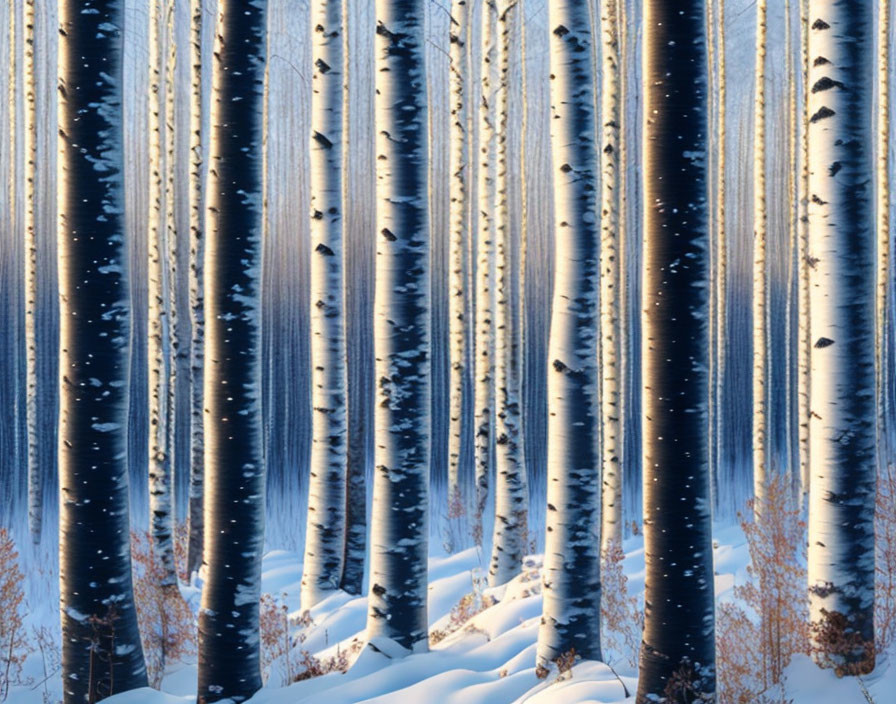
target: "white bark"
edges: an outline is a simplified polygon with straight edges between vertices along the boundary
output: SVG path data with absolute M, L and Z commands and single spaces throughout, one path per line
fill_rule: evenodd
M 492 408 L 494 400 L 495 306 L 495 282 L 496 278 L 495 243 L 496 236 L 493 219 L 493 206 L 495 194 L 495 136 L 493 92 L 495 54 L 496 8 L 493 0 L 482 0 L 481 40 L 482 62 L 480 66 L 481 99 L 478 111 L 478 131 L 479 159 L 477 175 L 478 205 L 476 293 L 475 418 L 476 425 L 475 436 L 476 445 L 474 539 L 481 545 L 483 537 L 483 522 L 490 489 L 494 424 Z
M 315 0 L 311 16 L 312 75 L 310 157 L 311 163 L 311 372 L 313 416 L 309 495 L 301 600 L 303 610 L 310 609 L 340 585 L 344 565 L 347 450 L 347 424 L 344 253 L 343 149 L 345 86 L 345 32 L 342 0 Z
M 601 548 L 604 555 L 614 547 L 621 547 L 623 532 L 623 422 L 621 370 L 622 366 L 621 334 L 622 250 L 620 244 L 621 199 L 619 149 L 621 122 L 621 92 L 618 3 L 614 0 L 603 2 L 600 29 L 602 38 L 601 51 L 601 111 L 602 131 L 601 170 L 601 244 L 600 248 L 601 364 L 601 469 L 602 501 Z
M 753 364 L 752 395 L 752 427 L 754 511 L 758 517 L 761 513 L 763 500 L 768 480 L 769 351 L 770 347 L 768 311 L 768 266 L 767 262 L 768 224 L 766 181 L 766 117 L 765 113 L 767 29 L 767 0 L 756 0 L 755 87 L 753 147 L 754 151 L 753 176 L 753 213 L 754 225 L 753 248 L 752 324 Z
M 202 40 L 203 16 L 203 0 L 190 0 L 190 160 L 189 187 L 190 235 L 189 292 L 191 339 L 190 344 L 190 478 L 188 511 L 189 537 L 187 563 L 188 575 L 198 570 L 202 560 L 202 504 L 204 477 L 203 394 L 204 322 L 203 271 L 204 243 L 203 135 L 205 128 L 203 102 Z
M 375 316 L 375 345 L 377 388 L 375 468 L 370 559 L 367 636 L 371 645 L 391 656 L 428 649 L 427 584 L 430 436 L 431 431 L 430 352 L 431 301 L 430 290 L 430 244 L 428 198 L 428 131 L 424 50 L 424 0 L 377 0 L 375 117 L 377 128 L 377 237 Z
M 168 212 L 173 204 L 166 185 L 169 171 L 173 166 L 166 148 L 168 127 L 163 112 L 167 90 L 163 78 L 165 35 L 160 28 L 167 17 L 167 0 L 152 0 L 149 13 L 150 81 L 149 91 L 150 187 L 150 209 L 147 220 L 149 303 L 147 349 L 149 368 L 149 487 L 150 517 L 154 559 L 160 562 L 164 575 L 164 586 L 170 586 L 176 582 L 173 552 L 173 531 L 172 498 L 173 480 L 171 436 L 169 427 L 173 420 L 169 406 L 172 360 L 169 354 L 169 328 L 171 321 L 168 293 L 168 240 L 171 235 Z
M 874 514 L 876 465 L 875 352 L 876 240 L 873 193 L 873 8 L 871 3 L 845 3 L 834 0 L 811 0 L 809 20 L 810 93 L 809 98 L 809 206 L 811 366 L 809 549 L 808 565 L 811 621 L 817 626 L 832 625 L 831 614 L 843 617 L 845 634 L 873 643 L 874 562 Z M 874 664 L 873 645 L 869 654 L 860 645 L 845 652 L 829 653 L 824 639 L 816 639 L 819 662 L 833 662 L 854 672 L 869 672 Z
M 38 429 L 38 353 L 36 335 L 36 320 L 38 289 L 37 265 L 38 245 L 36 226 L 35 183 L 37 168 L 37 127 L 36 98 L 37 80 L 34 49 L 37 38 L 35 31 L 35 0 L 25 0 L 23 8 L 24 14 L 24 28 L 23 77 L 25 84 L 24 124 L 23 129 L 25 168 L 24 218 L 25 242 L 24 262 L 25 268 L 25 325 L 27 453 L 29 529 L 34 543 L 40 542 L 43 514 L 42 469 L 39 465 L 39 456 L 40 441 Z
M 449 296 L 450 380 L 448 463 L 448 495 L 449 507 L 457 504 L 466 506 L 460 480 L 465 383 L 468 360 L 467 339 L 467 318 L 469 295 L 467 284 L 469 266 L 467 261 L 470 224 L 470 199 L 468 185 L 471 153 L 468 129 L 468 118 L 469 26 L 470 4 L 465 0 L 454 0 L 451 5 L 450 36 L 451 123 L 450 142 L 450 207 Z M 449 549 L 453 550 L 456 546 L 450 544 Z
M 890 270 L 890 163 L 889 156 L 890 134 L 890 75 L 889 68 L 890 44 L 891 0 L 880 0 L 878 7 L 878 58 L 877 77 L 878 81 L 877 142 L 877 243 L 878 259 L 877 282 L 877 314 L 876 319 L 877 341 L 876 345 L 878 426 L 877 435 L 880 462 L 885 466 L 890 461 L 889 450 L 888 413 L 889 395 L 887 391 L 889 381 L 888 334 L 893 334 L 887 325 L 887 310 L 890 303 L 888 294 Z
M 800 152 L 800 209 L 797 264 L 799 299 L 798 306 L 798 346 L 797 369 L 799 469 L 801 484 L 801 507 L 806 505 L 810 489 L 809 440 L 810 408 L 810 356 L 811 346 L 809 316 L 810 312 L 809 297 L 809 224 L 808 211 L 810 195 L 809 190 L 808 102 L 809 90 L 809 0 L 800 0 L 800 48 L 802 68 L 802 90 Z
M 548 368 L 548 460 L 547 521 L 543 584 L 543 611 L 536 656 L 543 665 L 574 649 L 578 657 L 600 661 L 600 457 L 599 438 L 601 413 L 598 360 L 600 311 L 599 304 L 599 236 L 597 180 L 599 165 L 595 119 L 593 41 L 590 13 L 586 4 L 573 0 L 556 0 L 550 4 L 551 119 L 555 223 L 555 281 Z
M 520 398 L 521 363 L 519 271 L 515 271 L 513 253 L 515 248 L 509 203 L 511 181 L 519 171 L 508 160 L 509 100 L 509 78 L 512 48 L 518 40 L 514 31 L 519 5 L 515 0 L 498 5 L 498 73 L 499 77 L 496 106 L 498 116 L 497 139 L 497 173 L 494 212 L 494 224 L 497 249 L 496 352 L 496 428 L 495 515 L 489 581 L 492 586 L 503 584 L 518 574 L 527 550 L 528 526 L 528 491 L 522 431 L 522 418 Z

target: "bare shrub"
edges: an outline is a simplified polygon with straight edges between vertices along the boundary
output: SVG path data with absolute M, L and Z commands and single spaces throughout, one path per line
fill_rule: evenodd
M 6 529 L 0 528 L 0 702 L 5 701 L 12 686 L 21 683 L 22 666 L 30 651 L 30 647 L 23 624 L 24 596 L 23 584 L 24 577 L 19 566 L 19 556 L 13 540 Z
M 157 688 L 161 685 L 167 663 L 181 661 L 196 653 L 196 625 L 195 616 L 181 595 L 177 585 L 163 586 L 164 573 L 158 561 L 154 559 L 149 532 L 132 532 L 131 548 L 134 584 L 134 596 L 140 633 L 146 661 L 147 673 L 150 685 Z
M 876 499 L 875 522 L 876 572 L 875 607 L 875 635 L 877 652 L 886 652 L 893 643 L 896 636 L 896 471 L 892 465 L 888 465 L 878 478 Z
M 448 497 L 446 524 L 443 537 L 443 546 L 446 552 L 450 554 L 455 552 L 461 544 L 461 538 L 467 510 L 459 486 L 455 486 Z
M 813 656 L 818 663 L 824 667 L 833 670 L 838 677 L 869 674 L 874 668 L 875 660 L 875 647 L 873 641 L 867 640 L 855 630 L 847 617 L 839 612 L 821 609 L 821 619 L 811 624 L 811 633 L 813 645 Z
M 644 617 L 638 598 L 629 596 L 627 584 L 628 579 L 623 570 L 624 552 L 620 545 L 612 543 L 602 552 L 601 579 L 602 584 L 601 603 L 601 615 L 602 619 L 601 632 L 605 654 L 612 654 L 617 660 L 624 660 L 631 667 L 637 666 Z
M 32 629 L 33 639 L 41 656 L 43 671 L 43 678 L 35 685 L 42 688 L 42 699 L 45 704 L 54 704 L 54 699 L 50 693 L 49 682 L 61 670 L 61 646 L 55 633 L 45 626 Z
M 751 560 L 747 584 L 734 587 L 734 594 L 739 603 L 721 605 L 717 619 L 717 657 L 719 704 L 745 704 L 759 701 L 767 690 L 781 682 L 785 668 L 795 653 L 809 653 L 808 610 L 806 591 L 806 528 L 799 509 L 794 503 L 789 483 L 782 474 L 770 478 L 766 489 L 765 516 L 758 522 L 754 521 L 753 502 L 748 501 L 747 520 L 741 515 L 741 525 L 748 543 Z
M 363 643 L 355 639 L 347 650 L 338 647 L 334 655 L 322 658 L 317 657 L 306 650 L 301 650 L 301 658 L 298 663 L 300 670 L 290 681 L 296 682 L 310 679 L 335 672 L 344 673 L 348 671 L 354 656 L 362 649 Z
M 290 634 L 290 622 L 285 593 L 279 597 L 266 593 L 261 595 L 259 622 L 260 628 L 261 660 L 262 676 L 265 683 L 270 679 L 275 664 L 283 658 L 284 684 L 293 681 L 292 663 L 290 661 L 290 653 L 292 649 L 292 640 Z M 303 616 L 307 615 L 307 625 L 311 625 L 310 614 L 306 611 Z
M 474 580 L 474 590 L 462 597 L 450 612 L 448 621 L 443 628 L 431 630 L 429 637 L 430 645 L 434 645 L 442 641 L 450 635 L 462 629 L 473 630 L 484 633 L 481 629 L 472 628 L 468 623 L 473 617 L 494 605 L 496 601 L 493 597 L 484 595 L 481 590 L 481 586 Z

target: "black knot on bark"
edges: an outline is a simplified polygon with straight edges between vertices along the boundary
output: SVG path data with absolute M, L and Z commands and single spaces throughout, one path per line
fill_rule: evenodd
M 558 25 L 553 31 L 554 34 L 559 37 L 562 37 L 569 34 L 569 30 L 563 25 Z
M 817 30 L 825 30 L 830 28 L 830 25 L 821 19 L 816 19 L 811 28 Z
M 830 78 L 830 77 L 825 76 L 816 81 L 811 90 L 812 94 L 828 90 L 836 87 L 841 88 L 846 88 L 842 82 Z
M 388 241 L 393 242 L 397 240 L 397 237 L 387 228 L 382 228 L 381 233 Z
M 822 106 L 810 119 L 811 124 L 827 118 L 834 116 L 836 112 L 825 106 Z
M 820 349 L 825 348 L 829 346 L 834 344 L 834 341 L 828 338 L 824 337 L 820 337 L 816 342 L 814 346 L 815 348 Z
M 320 253 L 326 256 L 334 256 L 334 251 L 326 245 L 322 243 L 320 243 L 316 246 L 315 251 Z

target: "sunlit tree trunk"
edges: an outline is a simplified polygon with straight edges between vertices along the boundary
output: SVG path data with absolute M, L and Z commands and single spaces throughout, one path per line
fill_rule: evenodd
M 451 5 L 450 36 L 451 123 L 450 142 L 450 276 L 449 313 L 450 357 L 450 387 L 448 485 L 449 517 L 460 506 L 465 506 L 465 493 L 461 488 L 460 470 L 462 465 L 464 396 L 468 362 L 467 333 L 468 290 L 467 285 L 468 264 L 467 260 L 470 218 L 468 179 L 471 153 L 468 126 L 469 17 L 470 6 L 467 0 L 454 0 Z M 449 545 L 449 551 L 457 546 Z
M 890 303 L 888 293 L 890 273 L 890 163 L 889 156 L 890 134 L 890 84 L 891 76 L 889 72 L 891 1 L 883 0 L 879 3 L 878 60 L 878 96 L 877 129 L 878 133 L 877 156 L 877 220 L 878 243 L 877 306 L 876 328 L 877 332 L 877 368 L 878 446 L 879 460 L 884 467 L 889 463 L 890 435 L 887 426 L 889 419 L 889 395 L 887 391 L 890 377 L 888 347 L 888 337 L 892 333 L 887 324 L 887 310 Z
M 168 87 L 164 78 L 164 33 L 160 30 L 169 10 L 163 0 L 153 0 L 149 9 L 150 84 L 148 97 L 150 142 L 148 235 L 148 315 L 147 358 L 149 362 L 149 479 L 150 519 L 153 556 L 161 568 L 164 588 L 176 584 L 176 573 L 174 561 L 172 501 L 173 473 L 170 425 L 173 421 L 169 407 L 169 389 L 172 359 L 169 353 L 169 328 L 171 320 L 167 289 L 170 284 L 167 271 L 168 239 L 174 235 L 169 229 L 168 212 L 174 204 L 166 186 L 167 174 L 172 167 L 166 147 L 168 130 L 163 109 Z
M 798 281 L 798 346 L 797 369 L 799 466 L 801 489 L 801 507 L 807 504 L 810 487 L 809 448 L 810 402 L 810 353 L 811 347 L 809 317 L 810 312 L 809 299 L 809 220 L 808 216 L 809 200 L 809 147 L 808 139 L 809 51 L 808 47 L 809 25 L 809 0 L 800 0 L 800 49 L 802 68 L 802 91 L 800 149 L 800 216 L 799 220 L 797 265 Z
M 203 534 L 204 437 L 203 430 L 204 303 L 203 298 L 204 217 L 203 134 L 204 128 L 202 50 L 203 0 L 190 0 L 190 138 L 189 209 L 190 213 L 189 282 L 191 340 L 190 345 L 190 478 L 188 508 L 188 542 L 187 571 L 190 576 L 199 569 L 202 560 Z
M 481 99 L 478 111 L 479 161 L 477 175 L 478 209 L 476 295 L 475 420 L 476 461 L 475 466 L 475 511 L 473 528 L 474 538 L 478 544 L 482 544 L 484 515 L 487 507 L 491 478 L 494 419 L 493 411 L 494 389 L 495 322 L 494 317 L 496 267 L 495 256 L 495 231 L 493 217 L 493 206 L 495 194 L 495 138 L 493 80 L 495 57 L 495 37 L 497 14 L 494 0 L 483 0 L 481 7 Z
M 262 437 L 260 308 L 263 217 L 263 108 L 267 4 L 265 0 L 219 0 L 214 57 L 210 132 L 205 261 L 206 363 L 204 378 L 205 424 L 204 559 L 206 574 L 199 617 L 198 700 L 200 704 L 228 698 L 243 702 L 261 687 L 258 638 L 261 560 L 263 552 L 265 475 Z
M 754 151 L 753 174 L 753 208 L 754 230 L 753 236 L 752 341 L 753 374 L 752 385 L 752 437 L 753 459 L 754 511 L 758 519 L 761 514 L 763 501 L 768 479 L 769 354 L 770 343 L 768 327 L 768 298 L 767 231 L 768 219 L 766 199 L 766 130 L 765 101 L 767 25 L 767 0 L 757 0 L 756 8 L 755 84 L 753 147 Z
M 24 47 L 23 76 L 25 83 L 24 127 L 23 132 L 25 163 L 24 200 L 25 236 L 25 325 L 26 381 L 27 466 L 28 476 L 28 507 L 29 529 L 34 543 L 40 543 L 43 515 L 43 482 L 39 451 L 40 443 L 38 428 L 38 377 L 37 364 L 36 317 L 38 290 L 37 264 L 38 244 L 36 227 L 35 194 L 37 134 L 35 44 L 35 0 L 25 0 L 23 5 L 24 17 Z
M 602 507 L 601 516 L 601 549 L 604 554 L 622 545 L 623 506 L 622 485 L 623 416 L 622 412 L 620 306 L 623 261 L 619 236 L 621 188 L 620 181 L 619 145 L 621 124 L 621 84 L 619 58 L 619 29 L 618 2 L 611 0 L 603 3 L 600 24 L 601 38 L 601 113 L 603 146 L 601 153 L 601 211 L 600 216 L 601 238 L 600 255 L 601 355 L 601 405 L 602 409 L 601 460 Z
M 62 635 L 62 682 L 66 704 L 98 701 L 112 694 L 144 686 L 147 681 L 133 598 L 130 556 L 127 441 L 130 317 L 126 237 L 124 228 L 122 88 L 122 67 L 124 3 L 116 0 L 64 0 L 59 6 L 58 175 L 58 257 L 60 285 L 60 407 L 59 430 L 60 494 L 60 584 Z
M 644 275 L 642 308 L 644 541 L 645 549 L 645 621 L 640 658 L 638 702 L 654 701 L 680 682 L 692 690 L 672 696 L 671 701 L 688 702 L 715 694 L 713 577 L 707 420 L 709 328 L 709 289 L 707 211 L 707 139 L 705 21 L 703 2 L 669 3 L 664 0 L 649 0 L 645 5 L 644 97 Z
M 509 86 L 511 52 L 516 40 L 514 28 L 519 6 L 516 0 L 504 1 L 498 5 L 498 63 L 499 85 L 497 96 L 498 127 L 497 132 L 497 174 L 494 213 L 494 227 L 497 246 L 496 360 L 496 429 L 495 515 L 489 581 L 493 586 L 505 583 L 519 572 L 527 549 L 528 525 L 528 491 L 522 430 L 521 395 L 521 361 L 519 272 L 515 271 L 513 254 L 515 246 L 509 206 L 509 193 L 516 170 L 508 160 Z
M 831 0 L 810 0 L 809 67 L 809 205 L 811 369 L 809 548 L 808 558 L 810 610 L 817 660 L 822 664 L 832 662 L 850 674 L 869 672 L 873 668 L 874 530 L 876 459 L 875 360 L 876 241 L 873 190 L 874 163 L 873 134 L 873 5 L 869 3 L 842 3 Z M 854 647 L 838 648 L 825 635 L 831 629 L 844 638 L 856 640 Z
M 375 470 L 371 546 L 371 567 L 367 636 L 372 646 L 392 657 L 428 648 L 427 612 L 428 496 L 430 445 L 430 239 L 428 215 L 428 132 L 424 51 L 424 0 L 376 0 L 376 27 L 377 227 L 375 318 L 375 341 L 377 388 Z
M 587 5 L 576 0 L 558 0 L 550 4 L 551 130 L 555 224 L 555 280 L 549 352 L 548 387 L 548 454 L 547 523 L 543 581 L 544 602 L 537 652 L 538 661 L 544 665 L 573 650 L 580 658 L 601 660 L 600 635 L 600 431 L 601 413 L 598 360 L 600 310 L 598 301 L 600 229 L 597 184 L 599 164 L 596 133 L 592 18 Z
M 311 165 L 311 373 L 313 417 L 308 511 L 301 595 L 302 609 L 309 609 L 339 587 L 342 578 L 345 543 L 345 527 L 347 442 L 346 383 L 347 379 L 344 305 L 343 206 L 343 155 L 345 36 L 342 0 L 317 0 L 312 8 L 312 74 L 310 155 Z

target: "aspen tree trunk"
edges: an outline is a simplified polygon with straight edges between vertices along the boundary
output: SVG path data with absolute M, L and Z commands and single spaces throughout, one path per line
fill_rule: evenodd
M 716 342 L 715 379 L 713 383 L 714 424 L 709 431 L 715 435 L 714 462 L 718 490 L 718 474 L 721 470 L 724 456 L 724 434 L 725 428 L 724 387 L 728 345 L 727 302 L 727 234 L 726 219 L 727 215 L 726 200 L 727 196 L 726 185 L 726 102 L 727 98 L 725 20 L 725 0 L 718 0 L 716 4 L 718 27 L 717 31 L 718 89 L 717 136 L 718 144 L 716 168 L 717 172 L 715 185 L 717 201 L 715 258 L 715 326 Z
M 645 547 L 645 621 L 640 658 L 638 703 L 664 697 L 668 687 L 686 683 L 691 691 L 674 696 L 672 702 L 715 697 L 714 614 L 710 490 L 707 434 L 709 292 L 706 159 L 708 124 L 706 106 L 705 14 L 702 2 L 669 3 L 664 0 L 649 0 L 645 5 L 644 97 L 644 171 L 645 233 L 642 312 L 644 541 Z
M 809 193 L 811 376 L 809 546 L 808 561 L 810 610 L 817 661 L 850 674 L 869 673 L 874 665 L 874 515 L 876 468 L 875 350 L 876 242 L 873 191 L 873 7 L 871 3 L 842 3 L 831 0 L 811 0 L 809 42 Z M 824 631 L 860 641 L 852 648 L 832 649 Z
M 786 417 L 786 464 L 784 469 L 789 475 L 792 499 L 798 501 L 801 494 L 801 479 L 799 467 L 799 420 L 798 403 L 799 389 L 794 372 L 798 371 L 795 363 L 799 353 L 798 323 L 799 271 L 797 260 L 799 253 L 799 218 L 800 212 L 797 176 L 799 161 L 796 142 L 798 128 L 797 105 L 797 73 L 794 60 L 793 21 L 793 6 L 790 0 L 785 0 L 785 64 L 787 108 L 786 139 L 788 160 L 787 165 L 787 283 L 786 320 L 787 328 L 785 361 Z
M 618 160 L 621 123 L 621 94 L 618 2 L 611 0 L 603 3 L 600 30 L 602 38 L 601 53 L 601 111 L 603 147 L 601 153 L 601 211 L 600 216 L 601 238 L 600 254 L 601 356 L 601 424 L 601 465 L 602 505 L 601 516 L 601 551 L 605 555 L 622 546 L 623 506 L 622 484 L 623 480 L 622 456 L 624 443 L 623 438 L 622 387 L 620 375 L 622 364 L 620 327 L 622 323 L 620 312 L 623 258 L 619 235 L 621 194 L 619 174 L 621 165 Z
M 263 214 L 263 116 L 267 2 L 263 0 L 219 0 L 213 69 L 205 253 L 206 368 L 204 373 L 206 474 L 204 498 L 204 561 L 207 571 L 199 617 L 198 700 L 201 704 L 227 698 L 239 702 L 248 698 L 261 687 L 258 638 L 261 559 L 263 550 L 265 477 L 261 409 L 261 349 L 260 316 Z
M 347 432 L 346 361 L 343 230 L 344 222 L 343 183 L 343 107 L 346 96 L 344 77 L 346 54 L 343 0 L 317 0 L 312 7 L 311 27 L 312 73 L 310 157 L 311 163 L 311 370 L 313 417 L 308 511 L 302 583 L 301 609 L 310 609 L 339 586 L 342 578 L 345 543 Z
M 60 579 L 64 702 L 68 704 L 91 702 L 148 684 L 133 599 L 130 552 L 127 439 L 130 317 L 126 237 L 124 227 L 122 89 L 122 67 L 124 2 L 112 0 L 64 0 L 59 6 L 58 257 L 60 280 Z
M 522 416 L 520 402 L 521 366 L 519 272 L 514 270 L 513 250 L 515 246 L 508 199 L 512 176 L 508 159 L 509 101 L 509 78 L 515 16 L 519 9 L 517 0 L 499 4 L 498 29 L 499 34 L 497 110 L 498 116 L 497 143 L 497 172 L 494 214 L 495 234 L 497 245 L 496 360 L 496 430 L 495 514 L 489 582 L 493 586 L 504 584 L 519 573 L 527 548 L 528 526 L 528 490 L 522 430 Z
M 371 567 L 367 635 L 371 645 L 391 658 L 428 649 L 427 583 L 430 434 L 430 243 L 428 201 L 428 132 L 424 54 L 424 0 L 376 0 L 376 20 L 377 225 L 375 339 L 377 386 L 375 469 L 371 546 Z
M 203 536 L 204 439 L 203 432 L 204 303 L 203 288 L 204 226 L 203 149 L 204 119 L 202 77 L 202 48 L 203 0 L 190 0 L 190 171 L 189 176 L 190 248 L 189 283 L 191 338 L 190 347 L 190 391 L 191 395 L 190 432 L 190 478 L 188 508 L 189 535 L 188 540 L 187 571 L 190 576 L 199 569 L 202 560 Z
M 166 402 L 169 465 L 170 469 L 170 490 L 168 496 L 170 529 L 173 535 L 175 520 L 175 506 L 174 497 L 175 475 L 177 370 L 179 349 L 179 337 L 177 303 L 178 275 L 178 236 L 176 219 L 177 195 L 175 188 L 175 173 L 179 166 L 175 150 L 175 121 L 176 59 L 177 55 L 174 24 L 176 0 L 167 0 L 165 8 L 165 45 L 167 53 L 164 60 L 165 72 L 165 163 L 166 167 L 165 176 L 165 243 L 167 247 L 165 254 L 165 263 L 167 267 L 164 291 L 166 296 L 168 337 L 164 344 L 169 376 Z M 169 546 L 171 552 L 170 561 L 172 570 L 169 578 L 174 585 L 177 580 L 172 540 Z M 163 561 L 169 562 L 167 555 Z
M 35 197 L 36 160 L 37 137 L 35 43 L 37 38 L 35 32 L 35 0 L 25 0 L 23 5 L 24 17 L 24 45 L 23 78 L 25 82 L 24 129 L 25 180 L 24 207 L 25 231 L 25 313 L 26 395 L 28 505 L 29 530 L 35 544 L 40 543 L 43 518 L 43 482 L 40 464 L 40 441 L 38 429 L 38 386 L 36 327 L 36 315 L 38 291 L 37 264 L 38 244 L 36 228 Z
M 809 443 L 810 407 L 810 358 L 811 346 L 810 333 L 809 276 L 810 266 L 809 243 L 809 147 L 808 136 L 809 118 L 808 109 L 809 87 L 809 0 L 800 0 L 800 30 L 802 73 L 802 95 L 800 149 L 800 216 L 798 238 L 799 249 L 797 259 L 799 299 L 798 308 L 798 356 L 797 360 L 799 469 L 801 482 L 801 507 L 807 506 L 810 487 Z
M 172 361 L 168 351 L 171 318 L 167 290 L 169 284 L 167 267 L 169 228 L 168 212 L 174 204 L 166 186 L 167 175 L 173 166 L 166 148 L 168 127 L 163 111 L 164 101 L 168 88 L 163 80 L 164 46 L 161 24 L 166 21 L 168 8 L 163 0 L 152 0 L 149 10 L 149 23 L 150 81 L 148 101 L 149 110 L 150 158 L 148 233 L 148 318 L 147 357 L 149 364 L 149 498 L 153 559 L 159 562 L 163 575 L 163 588 L 176 585 L 176 571 L 174 563 L 172 501 L 173 478 L 171 437 L 169 426 L 172 421 L 168 400 Z
M 588 6 L 576 0 L 558 0 L 550 4 L 551 136 L 555 213 L 555 281 L 549 352 L 547 524 L 543 584 L 544 605 L 538 639 L 537 660 L 544 665 L 573 650 L 580 658 L 600 660 L 600 456 L 599 439 L 601 416 L 598 361 L 600 310 L 598 303 L 600 230 L 597 185 L 599 162 L 595 119 L 593 34 Z
M 476 543 L 482 545 L 484 516 L 488 501 L 491 479 L 494 420 L 492 409 L 495 398 L 494 384 L 495 328 L 495 236 L 493 213 L 496 174 L 495 159 L 496 152 L 493 96 L 493 66 L 495 62 L 495 39 L 497 12 L 494 0 L 482 0 L 481 37 L 482 57 L 480 82 L 482 94 L 478 112 L 479 126 L 479 161 L 477 177 L 478 202 L 476 311 L 475 408 L 476 427 L 475 434 L 476 447 L 475 488 L 476 501 L 473 531 Z
M 890 432 L 887 427 L 889 398 L 887 391 L 889 379 L 888 335 L 892 333 L 887 324 L 887 311 L 890 303 L 888 294 L 890 249 L 890 177 L 889 166 L 890 92 L 889 51 L 891 8 L 891 0 L 883 0 L 879 3 L 878 34 L 878 103 L 877 186 L 878 252 L 876 329 L 877 333 L 877 389 L 878 425 L 877 436 L 879 459 L 882 467 L 887 467 L 890 460 L 889 447 Z
M 459 506 L 466 506 L 466 498 L 461 489 L 460 472 L 463 447 L 463 434 L 464 392 L 467 374 L 468 354 L 467 345 L 468 273 L 467 258 L 470 223 L 470 216 L 468 183 L 471 151 L 468 130 L 468 113 L 467 80 L 469 68 L 469 48 L 468 43 L 470 6 L 466 0 L 454 0 L 451 5 L 450 46 L 451 113 L 450 152 L 450 290 L 449 297 L 450 381 L 448 485 L 449 520 L 460 518 L 454 514 Z M 452 551 L 457 547 L 451 543 L 447 548 Z
M 766 125 L 765 102 L 767 23 L 767 0 L 756 0 L 755 88 L 753 146 L 754 151 L 753 178 L 754 191 L 753 200 L 754 235 L 753 240 L 752 335 L 753 376 L 752 383 L 752 437 L 753 459 L 754 512 L 758 520 L 761 516 L 768 479 L 769 352 L 770 346 L 768 323 L 768 266 L 767 261 L 768 223 L 766 183 Z

